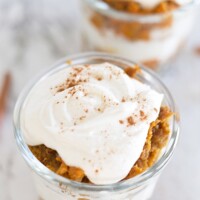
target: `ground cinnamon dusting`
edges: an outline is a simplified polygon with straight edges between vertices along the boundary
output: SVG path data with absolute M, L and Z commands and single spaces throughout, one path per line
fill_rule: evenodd
M 140 110 L 140 120 L 145 120 L 147 117 L 147 115 L 145 115 L 144 111 Z
M 123 124 L 123 120 L 119 120 L 119 123 L 122 124 Z
M 169 108 L 165 106 L 166 107 L 161 107 L 158 118 L 153 122 L 151 123 L 143 150 L 139 158 L 132 168 L 129 173 L 125 179 L 131 178 L 143 172 L 152 166 L 157 160 L 163 147 L 165 147 L 168 141 L 170 134 L 170 130 L 169 119 L 174 113 L 171 112 Z M 51 170 L 59 175 L 72 180 L 79 181 L 77 182 L 91 183 L 87 177 L 82 169 L 73 166 L 69 166 L 64 162 L 56 151 L 47 147 L 44 145 L 40 145 L 36 146 L 29 146 L 30 150 L 41 163 Z M 134 120 L 132 116 L 127 118 L 128 125 L 134 125 Z M 143 120 L 146 116 L 143 110 L 140 110 L 140 116 Z M 74 88 L 72 88 L 70 93 L 74 94 Z M 123 124 L 125 122 L 119 119 L 119 123 Z M 122 98 L 122 102 L 125 102 L 125 98 Z M 89 164 L 93 160 L 88 160 Z M 87 108 L 84 112 L 88 112 Z M 153 110 L 157 112 L 157 108 Z M 100 171 L 96 170 L 95 172 L 97 173 Z M 132 78 L 132 73 L 130 75 Z M 84 118 L 83 116 L 80 120 Z M 76 123 L 73 124 L 76 125 Z
M 145 114 L 144 111 L 140 110 L 140 116 L 143 117 L 144 117 Z
M 83 110 L 87 113 L 88 113 L 88 109 Z
M 163 147 L 165 147 L 168 141 L 170 133 L 169 119 L 172 115 L 173 114 L 169 109 L 168 107 L 161 107 L 160 113 L 158 118 L 156 121 L 152 122 L 148 132 L 148 135 L 146 140 L 145 145 L 141 154 L 140 157 L 131 170 L 128 175 L 125 179 L 128 179 L 133 177 L 143 172 L 152 166 L 157 160 Z
M 81 84 L 84 83 L 88 82 L 88 79 L 81 79 L 81 76 L 79 76 L 83 70 L 85 68 L 89 66 L 82 66 L 80 67 L 76 67 L 72 68 L 73 70 L 70 74 L 70 78 L 67 78 L 65 82 L 62 84 L 55 86 L 54 89 L 55 89 L 56 93 L 61 92 L 67 89 L 72 88 L 73 88 L 73 95 L 76 92 L 74 88 L 73 87 Z M 54 88 L 49 88 L 52 90 Z
M 135 124 L 135 122 L 132 116 L 131 116 L 127 118 L 128 126 L 131 126 Z
M 170 129 L 168 120 L 172 114 L 168 107 L 161 107 L 160 113 L 158 119 L 151 123 L 143 150 L 140 157 L 131 170 L 128 175 L 125 179 L 131 178 L 143 172 L 153 165 L 157 160 L 163 147 L 166 145 L 169 138 L 170 133 Z M 82 182 L 89 183 L 89 181 L 82 169 L 67 165 L 61 158 L 56 151 L 49 148 L 44 145 L 39 145 L 37 146 L 29 146 L 30 149 L 39 161 L 51 170 L 56 173 L 66 178 L 77 181 Z M 133 123 L 131 118 L 129 123 Z M 91 163 L 91 160 L 87 161 Z
M 123 97 L 121 101 L 122 102 L 126 102 L 125 98 Z

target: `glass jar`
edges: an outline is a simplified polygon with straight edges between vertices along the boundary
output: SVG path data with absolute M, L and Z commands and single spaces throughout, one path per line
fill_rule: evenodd
M 112 53 L 132 60 L 143 64 L 154 69 L 162 68 L 166 62 L 172 59 L 176 55 L 183 45 L 192 28 L 195 17 L 197 0 L 191 0 L 191 2 L 173 11 L 159 14 L 135 14 L 119 11 L 112 8 L 101 0 L 82 0 L 82 15 L 83 43 L 84 49 L 91 50 L 95 50 Z
M 179 133 L 179 122 L 176 116 L 174 115 L 171 120 L 171 135 L 168 143 L 158 161 L 150 168 L 140 175 L 130 179 L 109 185 L 94 185 L 72 181 L 58 175 L 51 171 L 39 162 L 31 152 L 28 147 L 24 139 L 22 129 L 21 130 L 20 118 L 21 112 L 24 102 L 32 87 L 49 76 L 62 69 L 73 65 L 80 64 L 110 62 L 122 68 L 135 65 L 133 62 L 125 59 L 101 53 L 88 53 L 67 57 L 63 59 L 32 82 L 25 88 L 19 97 L 14 112 L 14 124 L 16 141 L 21 153 L 29 166 L 32 170 L 40 199 L 45 200 L 120 200 L 146 200 L 150 198 L 153 192 L 157 180 L 161 172 L 168 162 L 173 152 L 176 145 Z M 163 104 L 169 107 L 173 113 L 177 113 L 176 107 L 169 91 L 152 71 L 141 66 L 142 73 L 137 75 L 137 78 L 141 81 L 151 86 L 152 88 L 165 95 Z

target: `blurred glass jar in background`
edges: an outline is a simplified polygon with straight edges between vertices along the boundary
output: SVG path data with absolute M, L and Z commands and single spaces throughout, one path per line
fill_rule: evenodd
M 81 0 L 83 12 L 83 41 L 84 49 L 91 50 L 104 51 L 125 57 L 144 64 L 154 69 L 162 68 L 166 62 L 172 59 L 176 55 L 183 45 L 192 28 L 197 8 L 197 0 L 184 0 L 168 1 L 158 0 L 154 6 L 151 1 L 147 0 L 137 1 L 139 0 L 131 1 L 109 0 Z

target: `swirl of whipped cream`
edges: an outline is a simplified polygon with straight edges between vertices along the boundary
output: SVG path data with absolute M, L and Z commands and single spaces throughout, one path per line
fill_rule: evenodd
M 155 120 L 158 116 L 163 96 L 142 83 L 129 77 L 123 70 L 116 66 L 109 63 L 85 65 L 72 66 L 64 69 L 44 79 L 34 86 L 27 97 L 23 106 L 21 117 L 21 123 L 26 142 L 30 145 L 38 145 L 43 144 L 50 148 L 55 149 L 67 165 L 82 168 L 89 180 L 95 184 L 108 184 L 115 183 L 126 177 L 130 170 L 141 154 L 147 135 L 150 123 Z

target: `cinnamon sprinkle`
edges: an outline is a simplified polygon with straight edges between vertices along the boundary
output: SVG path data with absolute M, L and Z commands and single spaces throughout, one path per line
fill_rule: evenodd
M 144 115 L 144 111 L 140 110 L 140 116 L 143 117 L 144 117 L 145 113 Z
M 145 120 L 147 117 L 144 112 L 145 111 L 140 110 L 140 118 L 141 120 Z
M 154 110 L 155 112 L 159 112 L 158 111 L 155 107 Z
M 126 101 L 124 97 L 123 97 L 121 101 L 121 102 L 125 102 Z
M 132 116 L 131 116 L 127 118 L 128 124 L 128 125 L 132 126 L 130 125 L 135 125 L 135 124 L 134 120 Z
M 143 150 L 139 158 L 133 166 L 126 178 L 122 179 L 125 180 L 135 177 L 136 175 L 140 174 L 152 166 L 158 159 L 160 154 L 163 147 L 165 147 L 170 137 L 170 130 L 169 119 L 173 114 L 168 107 L 161 107 L 160 111 L 159 116 L 155 121 L 151 123 Z M 56 151 L 47 147 L 44 145 L 40 145 L 36 146 L 29 146 L 30 149 L 39 161 L 51 170 L 56 173 L 60 172 L 67 172 L 60 175 L 66 178 L 80 182 L 87 183 L 91 183 L 87 177 L 84 173 L 84 171 L 79 168 L 67 165 L 68 164 L 63 165 L 64 162 Z M 94 167 L 92 160 L 89 160 L 83 157 L 83 162 L 88 162 Z M 101 171 L 102 167 L 98 168 L 94 168 L 94 173 L 96 169 L 97 170 Z M 112 150 L 108 152 L 109 155 L 113 153 Z M 101 159 L 106 160 L 106 156 Z M 104 138 L 107 138 L 106 134 Z M 96 152 L 97 153 L 98 149 Z
M 119 120 L 119 123 L 122 124 L 123 124 L 123 120 Z
M 62 84 L 58 85 L 54 87 L 56 89 L 56 93 L 61 92 L 62 92 L 67 89 L 82 84 L 80 83 L 84 83 L 88 82 L 88 79 L 82 79 L 77 75 L 81 75 L 79 74 L 85 69 L 81 67 L 75 67 L 71 73 L 70 71 L 70 78 L 67 78 L 65 82 Z M 54 88 L 49 88 L 52 89 Z

